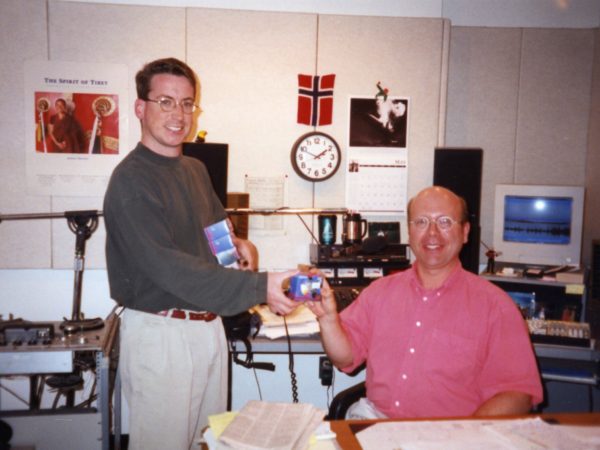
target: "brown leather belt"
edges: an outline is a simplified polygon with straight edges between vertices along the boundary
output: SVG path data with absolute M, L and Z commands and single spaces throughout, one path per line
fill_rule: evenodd
M 210 322 L 216 319 L 217 315 L 211 312 L 196 312 L 177 309 L 171 309 L 167 310 L 161 311 L 155 314 L 167 317 L 181 319 L 186 319 L 190 320 Z

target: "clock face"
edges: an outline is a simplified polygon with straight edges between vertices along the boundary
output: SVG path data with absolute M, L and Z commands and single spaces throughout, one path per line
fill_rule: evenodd
M 341 160 L 341 152 L 338 144 L 332 137 L 324 133 L 318 132 L 312 132 L 303 135 L 294 143 L 291 153 L 291 160 L 293 168 L 300 177 L 310 181 L 322 181 L 327 179 L 334 175 L 340 166 Z

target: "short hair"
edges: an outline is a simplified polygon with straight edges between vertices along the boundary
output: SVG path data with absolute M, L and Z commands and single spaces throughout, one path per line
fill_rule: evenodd
M 193 70 L 185 63 L 175 58 L 162 58 L 146 63 L 137 73 L 135 78 L 136 82 L 137 98 L 144 100 L 148 100 L 148 96 L 150 89 L 151 80 L 154 75 L 163 74 L 170 74 L 185 77 L 193 87 L 195 97 L 196 93 L 196 87 L 197 79 Z
M 460 215 L 459 220 L 461 224 L 469 222 L 469 213 L 467 203 L 465 199 L 461 196 L 460 196 L 449 189 L 443 187 L 443 189 L 447 190 L 457 197 L 459 201 L 460 205 Z M 410 222 L 411 219 L 411 207 L 416 196 L 410 199 L 407 205 L 407 217 Z M 436 186 L 439 187 L 441 186 Z

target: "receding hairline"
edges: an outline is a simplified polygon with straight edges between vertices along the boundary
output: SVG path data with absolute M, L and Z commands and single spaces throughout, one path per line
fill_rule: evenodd
M 463 197 L 458 195 L 454 192 L 447 188 L 440 186 L 432 186 L 422 190 L 410 199 L 407 205 L 407 217 L 409 221 L 411 218 L 411 208 L 415 200 L 421 196 L 425 195 L 432 191 L 440 192 L 453 198 L 459 203 L 460 213 L 460 219 L 461 223 L 465 223 L 469 221 L 469 215 L 467 203 Z

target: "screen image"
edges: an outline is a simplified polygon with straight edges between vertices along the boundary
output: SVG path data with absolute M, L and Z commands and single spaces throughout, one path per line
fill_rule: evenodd
M 535 292 L 523 292 L 507 291 L 507 293 L 518 307 L 524 319 L 540 318 L 544 318 L 543 308 L 536 304 L 536 299 Z
M 514 242 L 542 244 L 568 245 L 571 241 L 572 205 L 574 199 L 567 197 L 536 197 L 509 195 L 505 197 L 503 239 L 509 242 Z

